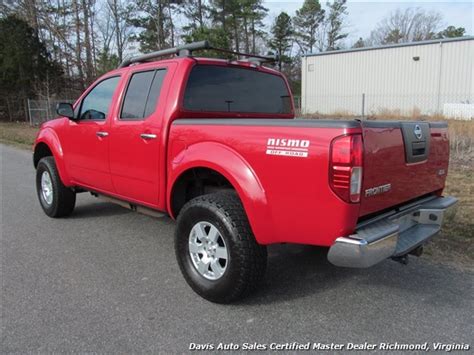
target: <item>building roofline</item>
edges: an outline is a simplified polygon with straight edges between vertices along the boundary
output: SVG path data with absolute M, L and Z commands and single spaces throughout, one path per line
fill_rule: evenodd
M 335 50 L 316 53 L 306 53 L 301 56 L 305 57 L 320 56 L 338 54 L 354 52 L 360 52 L 374 50 L 393 48 L 415 46 L 417 46 L 434 44 L 450 42 L 465 41 L 474 40 L 474 36 L 466 36 L 462 37 L 451 38 L 431 40 L 413 42 L 393 44 L 384 45 L 369 47 L 356 48 L 339 50 Z

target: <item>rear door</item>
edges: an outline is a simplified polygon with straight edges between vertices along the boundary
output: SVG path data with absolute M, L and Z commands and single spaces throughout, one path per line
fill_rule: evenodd
M 360 216 L 380 211 L 430 193 L 442 190 L 444 186 L 448 167 L 449 153 L 449 147 L 447 133 L 447 125 L 443 123 L 384 121 L 362 121 L 364 148 L 364 166 Z
M 158 206 L 160 170 L 159 172 L 160 148 L 162 133 L 162 117 L 164 113 L 165 100 L 166 96 L 165 84 L 170 73 L 170 64 L 165 67 L 153 67 L 152 69 L 130 70 L 127 86 L 122 101 L 121 106 L 112 122 L 110 132 L 110 169 L 115 192 L 125 199 L 153 207 Z

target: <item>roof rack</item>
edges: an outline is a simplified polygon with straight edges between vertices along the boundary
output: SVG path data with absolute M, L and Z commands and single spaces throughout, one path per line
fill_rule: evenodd
M 193 51 L 202 50 L 212 50 L 247 57 L 249 62 L 252 62 L 260 65 L 266 62 L 276 62 L 280 60 L 278 54 L 269 56 L 262 56 L 238 52 L 232 51 L 230 50 L 212 47 L 208 41 L 195 42 L 172 48 L 161 50 L 138 56 L 124 59 L 118 68 L 123 68 L 135 63 L 146 62 L 163 56 L 176 55 L 182 57 L 191 56 Z

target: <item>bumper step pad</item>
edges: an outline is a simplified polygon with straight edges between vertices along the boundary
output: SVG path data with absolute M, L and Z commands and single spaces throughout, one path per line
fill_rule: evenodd
M 336 266 L 363 268 L 369 267 L 381 261 L 391 257 L 402 257 L 424 243 L 440 231 L 445 211 L 458 201 L 453 197 L 433 197 L 423 202 L 400 208 L 400 212 L 394 212 L 382 218 L 377 217 L 372 221 L 367 221 L 357 229 L 355 234 L 345 237 L 337 238 L 335 242 L 331 247 L 328 254 L 328 260 Z

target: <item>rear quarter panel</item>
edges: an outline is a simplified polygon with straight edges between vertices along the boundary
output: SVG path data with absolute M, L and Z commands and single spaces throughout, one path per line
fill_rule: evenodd
M 178 120 L 173 123 L 170 133 L 170 145 L 168 161 L 168 170 L 169 174 L 167 191 L 172 191 L 173 183 L 183 172 L 192 167 L 206 166 L 221 172 L 231 183 L 238 192 L 248 216 L 252 228 L 257 240 L 263 244 L 284 242 L 328 246 L 338 237 L 352 232 L 356 224 L 359 212 L 358 204 L 347 204 L 335 196 L 328 184 L 328 158 L 330 142 L 334 137 L 351 132 L 357 132 L 355 128 L 320 128 L 300 126 L 268 125 L 263 126 L 239 124 L 198 124 L 198 119 L 191 123 L 183 124 Z M 280 138 L 310 140 L 307 157 L 296 157 L 272 155 L 266 154 L 268 138 Z M 254 186 L 248 186 L 250 174 L 254 176 L 258 183 Z M 223 148 L 228 152 L 224 155 Z

